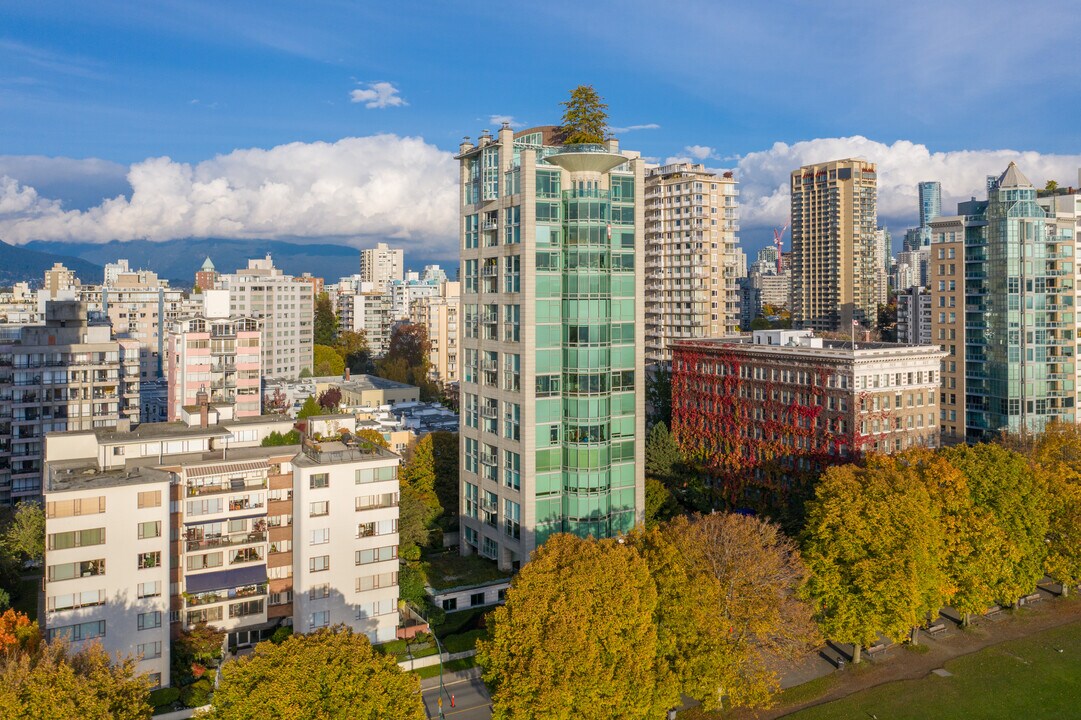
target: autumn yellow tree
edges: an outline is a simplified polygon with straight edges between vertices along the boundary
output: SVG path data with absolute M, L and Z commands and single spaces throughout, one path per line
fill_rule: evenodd
M 484 680 L 492 687 L 493 717 L 497 720 L 607 720 L 611 718 L 656 718 L 680 703 L 671 683 L 658 675 L 665 671 L 657 652 L 657 630 L 654 624 L 658 598 L 646 561 L 633 545 L 612 540 L 596 540 L 561 534 L 550 537 L 514 579 L 505 603 L 488 617 L 490 639 L 478 642 L 478 661 L 484 669 Z
M 42 643 L 36 650 L 23 649 L 13 650 L 0 654 L 0 720 L 23 720 L 30 718 L 65 720 L 76 718 L 108 718 L 118 720 L 149 720 L 153 711 L 148 702 L 149 681 L 145 675 L 136 674 L 136 661 L 130 657 L 114 663 L 99 643 L 91 643 L 73 654 L 65 642 Z
M 212 698 L 211 720 L 260 720 L 264 718 L 320 718 L 324 720 L 382 720 L 386 718 L 421 720 L 425 717 L 417 675 L 400 671 L 393 657 L 376 653 L 365 636 L 344 626 L 304 635 L 292 634 L 280 644 L 268 642 L 259 643 L 252 654 L 223 666 L 221 683 Z
M 867 468 L 850 465 L 829 468 L 820 481 L 813 500 L 809 504 L 803 542 L 804 560 L 810 573 L 801 593 L 812 603 L 821 631 L 828 638 L 855 645 L 853 662 L 860 661 L 860 648 L 874 642 L 880 633 L 899 641 L 920 623 L 926 612 L 929 587 L 937 584 L 940 567 L 941 527 L 933 511 L 928 490 L 910 474 L 888 464 L 873 464 Z
M 1044 565 L 1047 574 L 1061 583 L 1064 594 L 1068 594 L 1069 588 L 1081 582 L 1081 428 L 1073 423 L 1052 422 L 1025 448 L 1032 462 L 1040 469 L 1048 484 L 1048 514 L 1047 555 Z
M 974 507 L 987 512 L 990 519 L 1000 532 L 1000 544 L 984 547 L 983 552 L 988 552 L 1000 570 L 991 585 L 993 600 L 1000 604 L 1015 604 L 1019 597 L 1032 591 L 1045 572 L 1044 563 L 1048 553 L 1047 542 L 1050 506 L 1045 473 L 1036 468 L 1021 454 L 997 444 L 984 444 L 970 446 L 958 446 L 944 451 L 945 457 L 966 475 Z
M 632 535 L 631 541 L 642 548 L 658 590 L 657 622 L 659 655 L 666 661 L 680 692 L 701 702 L 708 709 L 767 705 L 780 684 L 775 669 L 780 662 L 799 658 L 821 642 L 808 605 L 795 595 L 806 576 L 797 546 L 771 523 L 737 514 L 714 514 L 704 517 L 678 518 L 658 529 Z

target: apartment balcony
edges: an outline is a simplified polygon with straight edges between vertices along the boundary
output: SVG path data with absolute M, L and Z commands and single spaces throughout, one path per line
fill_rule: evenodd
M 268 534 L 264 531 L 258 531 L 246 533 L 240 533 L 200 539 L 192 537 L 192 531 L 188 530 L 186 541 L 186 551 L 191 552 L 215 548 L 245 545 L 266 542 Z
M 265 581 L 257 584 L 233 588 L 184 595 L 185 607 L 196 607 L 245 598 L 254 598 L 266 596 L 268 591 L 268 585 Z
M 220 483 L 201 485 L 189 485 L 187 495 L 189 497 L 212 495 L 224 493 L 267 488 L 267 482 L 265 478 L 252 480 L 234 479 L 227 483 Z

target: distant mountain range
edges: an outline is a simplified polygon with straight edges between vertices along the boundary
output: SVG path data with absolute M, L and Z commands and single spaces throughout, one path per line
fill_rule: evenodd
M 79 276 L 85 282 L 101 282 L 103 278 L 103 265 L 125 257 L 133 269 L 148 269 L 177 285 L 190 286 L 194 281 L 194 276 L 206 257 L 210 257 L 219 273 L 229 273 L 246 266 L 249 258 L 261 258 L 270 252 L 276 266 L 288 274 L 299 275 L 305 271 L 334 283 L 338 278 L 359 272 L 359 250 L 350 246 L 329 244 L 303 244 L 269 240 L 245 240 L 202 238 L 193 238 L 159 242 L 140 240 L 124 242 L 114 241 L 99 244 L 64 241 L 33 241 L 25 245 L 26 249 L 47 253 L 77 257 L 97 265 L 97 274 L 90 278 Z
M 88 282 L 100 282 L 103 277 L 103 267 L 80 257 L 73 253 L 57 253 L 32 249 L 25 246 L 13 246 L 0 240 L 0 286 L 10 286 L 17 282 L 29 281 L 39 288 L 43 281 L 44 272 L 58 262 L 62 263 L 68 268 L 75 271 L 80 278 L 86 278 Z

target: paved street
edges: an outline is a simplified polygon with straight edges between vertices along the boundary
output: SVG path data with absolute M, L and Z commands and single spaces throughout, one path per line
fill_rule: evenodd
M 491 717 L 488 692 L 480 677 L 480 671 L 477 667 L 465 671 L 454 673 L 445 673 L 444 678 L 443 717 L 455 720 L 489 720 Z M 428 718 L 439 718 L 438 698 L 439 694 L 439 677 L 422 680 L 423 699 Z M 451 707 L 450 695 L 454 696 L 455 706 Z

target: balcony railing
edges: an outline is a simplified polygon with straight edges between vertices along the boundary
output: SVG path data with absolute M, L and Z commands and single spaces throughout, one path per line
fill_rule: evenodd
M 214 548 L 265 542 L 267 538 L 267 532 L 253 532 L 249 533 L 240 533 L 200 539 L 192 539 L 190 538 L 186 540 L 186 549 L 188 552 Z
M 193 607 L 234 600 L 242 598 L 263 596 L 267 595 L 268 583 L 262 583 L 255 585 L 195 594 L 184 594 L 186 607 Z

